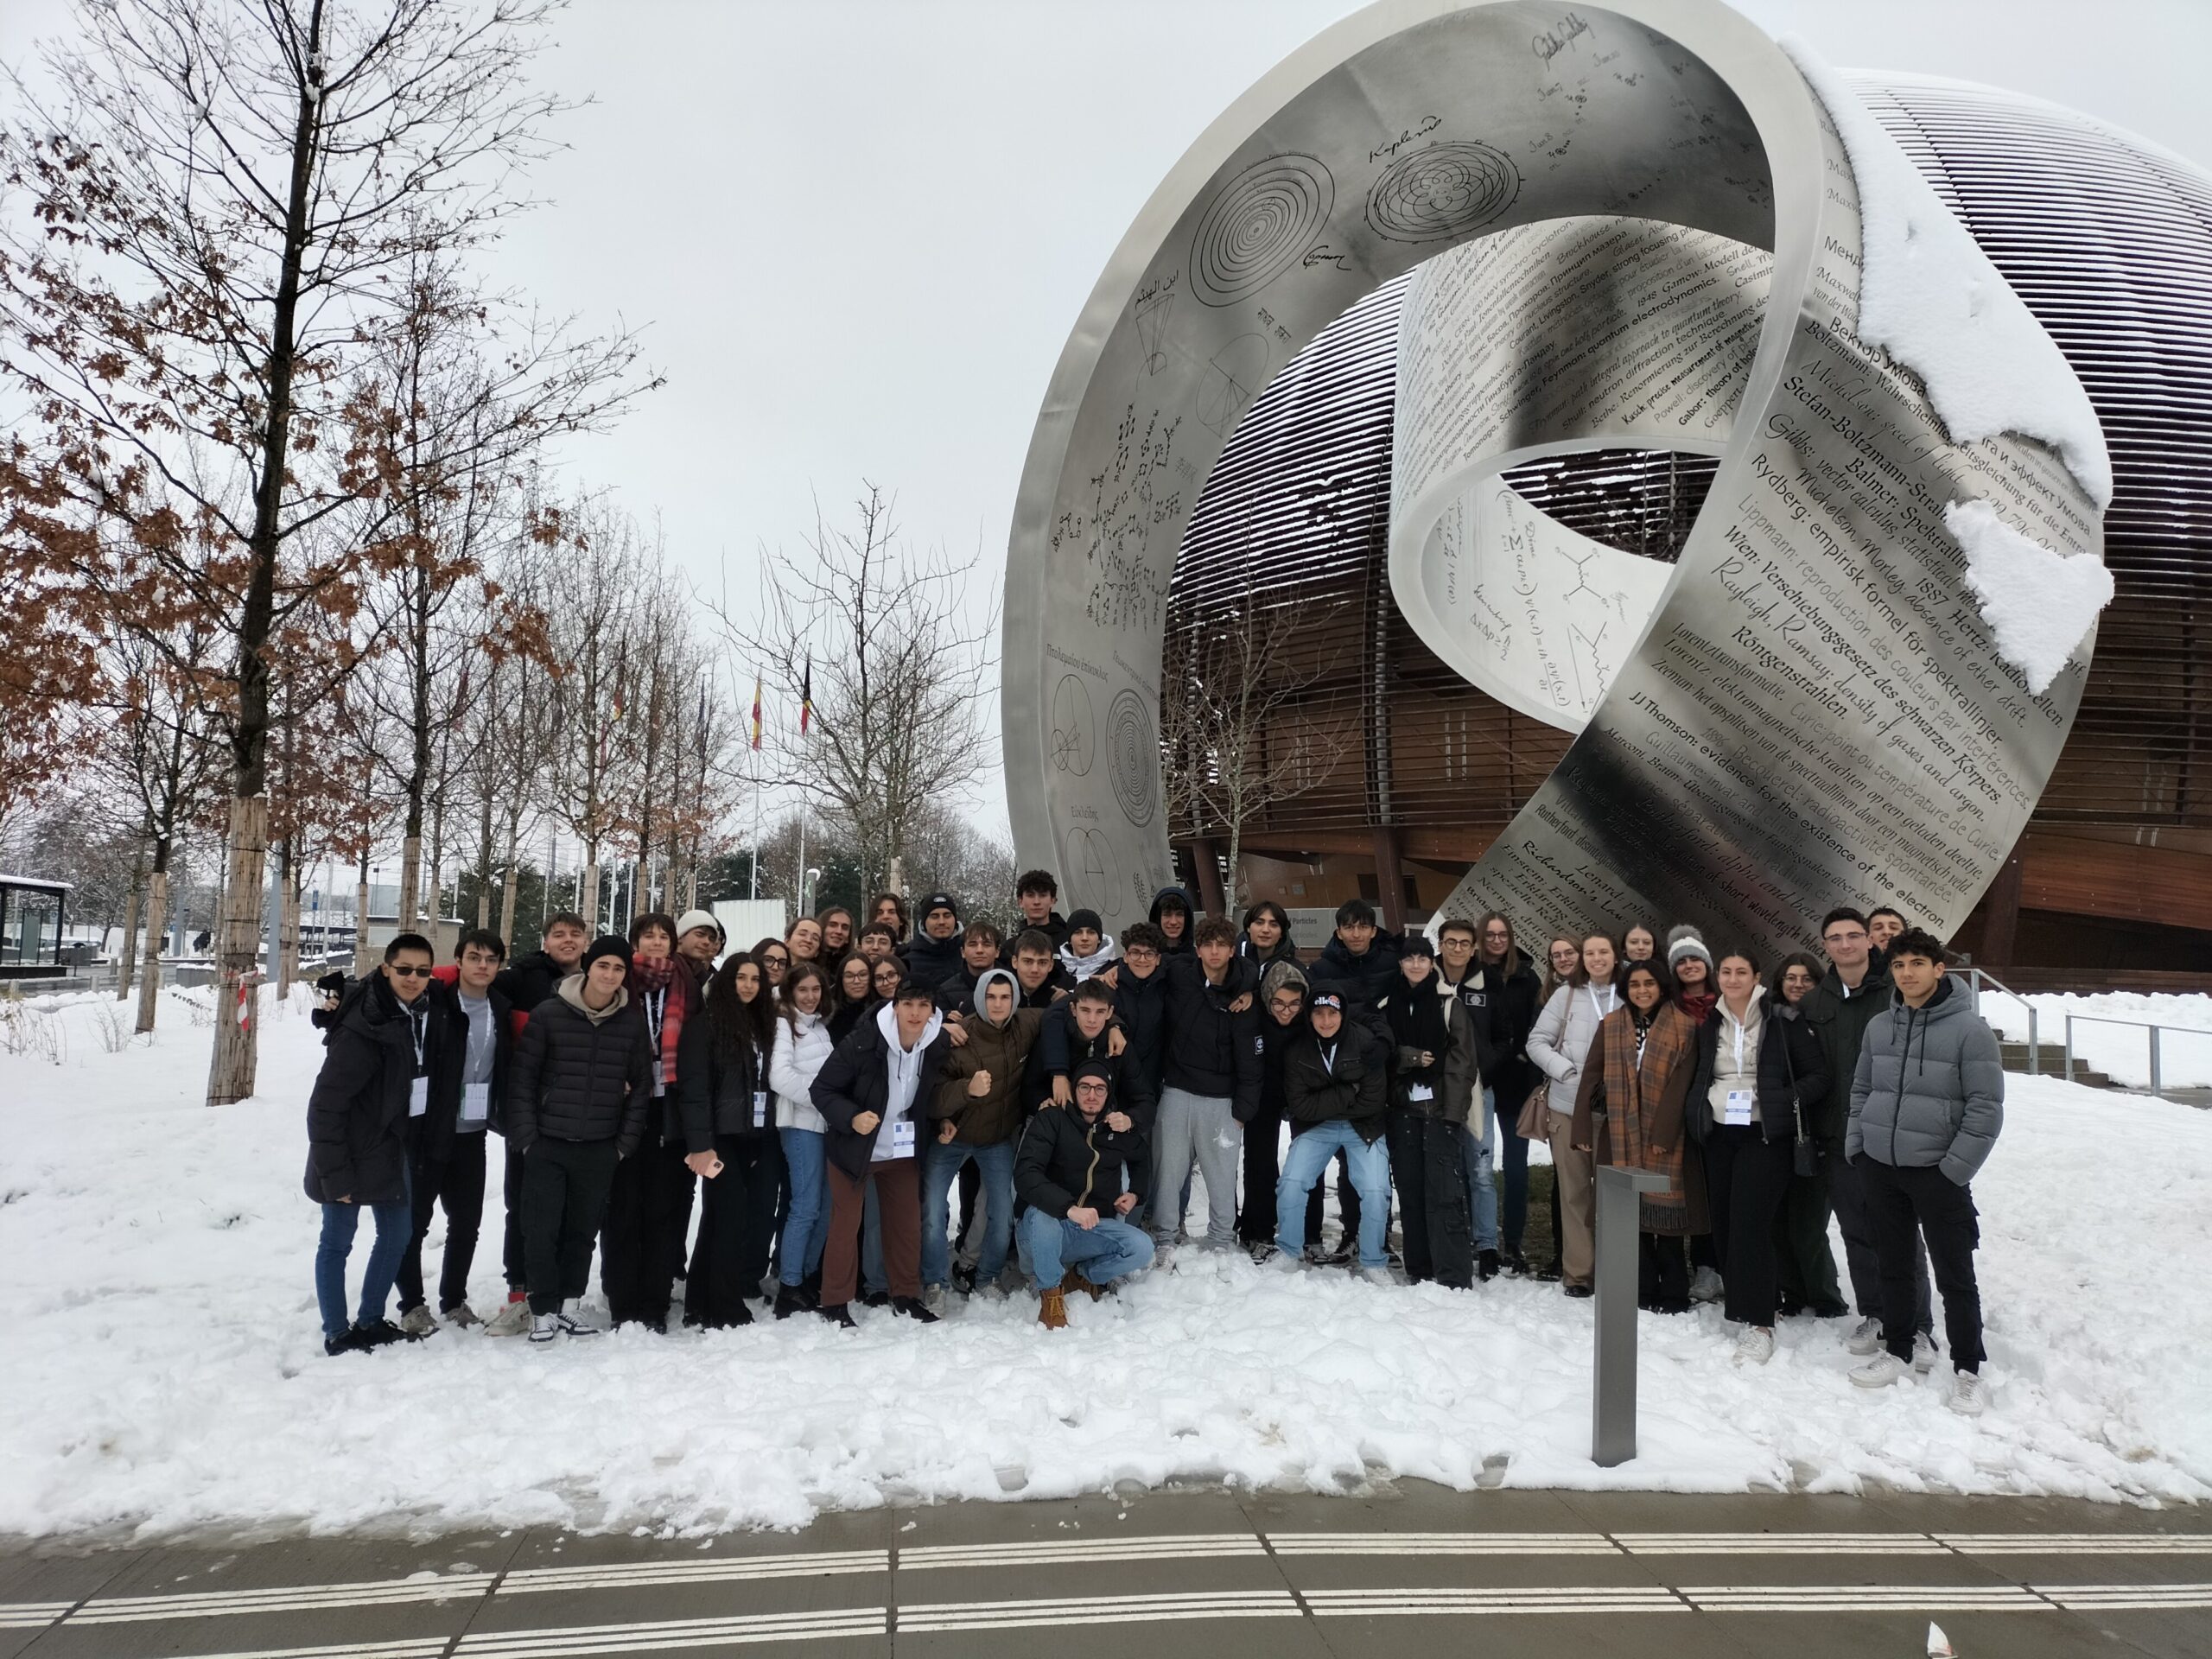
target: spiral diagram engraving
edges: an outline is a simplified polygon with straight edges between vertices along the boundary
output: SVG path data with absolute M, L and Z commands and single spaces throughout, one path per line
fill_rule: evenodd
M 1370 190 L 1366 207 L 1367 221 L 1378 234 L 1400 242 L 1420 243 L 1459 237 L 1497 218 L 1516 202 L 1522 182 L 1519 170 L 1510 156 L 1486 144 L 1472 142 L 1441 142 L 1403 156 L 1387 168 Z
M 1191 289 L 1202 302 L 1213 307 L 1229 306 L 1260 290 L 1298 262 L 1325 226 L 1334 204 L 1335 187 L 1332 172 L 1315 157 L 1294 153 L 1271 156 L 1246 168 L 1217 193 L 1202 217 L 1194 235 L 1190 257 Z
M 1156 813 L 1160 752 L 1154 725 L 1135 690 L 1124 689 L 1115 696 L 1107 716 L 1105 737 L 1112 785 L 1118 803 L 1130 823 L 1140 828 L 1148 823 Z

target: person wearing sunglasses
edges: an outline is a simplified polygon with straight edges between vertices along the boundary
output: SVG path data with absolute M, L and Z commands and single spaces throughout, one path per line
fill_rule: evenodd
M 385 1314 L 412 1227 L 408 1152 L 410 1121 L 425 1117 L 429 1107 L 431 1054 L 444 1038 L 444 1010 L 427 995 L 434 959 L 431 943 L 418 933 L 403 932 L 388 944 L 381 969 L 347 996 L 326 1038 L 327 1052 L 308 1103 L 308 1155 L 304 1180 L 306 1195 L 321 1206 L 322 1223 L 314 1271 L 327 1355 L 365 1351 L 407 1338 Z M 361 1211 L 365 1206 L 373 1217 L 375 1236 L 364 1273 L 358 1312 L 348 1320 L 345 1276 Z

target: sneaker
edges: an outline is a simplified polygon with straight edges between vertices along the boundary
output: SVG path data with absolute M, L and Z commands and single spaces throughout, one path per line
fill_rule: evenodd
M 1824 1319 L 1847 1317 L 1849 1307 L 1840 1300 L 1815 1301 L 1808 1309 L 1813 1317 Z
M 1910 1369 L 1906 1363 L 1884 1350 L 1849 1373 L 1851 1382 L 1861 1388 L 1871 1389 L 1888 1387 L 1906 1375 Z
M 974 1267 L 963 1265 L 954 1268 L 951 1277 L 952 1286 L 964 1296 L 973 1296 L 976 1287 L 976 1275 Z M 944 1287 L 937 1287 L 941 1295 Z
M 784 1286 L 779 1287 L 772 1307 L 773 1317 L 779 1321 L 798 1313 L 807 1311 L 808 1304 L 804 1292 L 800 1287 Z
M 863 1306 L 878 1309 L 891 1306 L 893 1300 L 887 1289 L 865 1292 L 861 1299 Z
M 557 1313 L 549 1313 L 535 1315 L 532 1319 L 527 1339 L 533 1344 L 550 1344 L 564 1334 L 560 1317 Z
M 1363 1267 L 1358 1269 L 1359 1276 L 1370 1284 L 1384 1287 L 1394 1287 L 1397 1282 L 1390 1268 L 1386 1265 L 1376 1267 Z
M 1535 1276 L 1539 1281 L 1546 1282 L 1560 1281 L 1563 1277 L 1563 1269 L 1558 1260 L 1550 1260 L 1541 1264 L 1535 1269 Z
M 1978 1374 L 1961 1370 L 1955 1373 L 1954 1389 L 1947 1402 L 1950 1409 L 1963 1415 L 1978 1416 L 1985 1413 L 1990 1400 L 1989 1384 Z
M 1694 1275 L 1689 1294 L 1691 1301 L 1694 1303 L 1708 1303 L 1721 1300 L 1725 1294 L 1723 1282 L 1719 1274 L 1709 1267 L 1699 1267 Z
M 486 1325 L 487 1334 L 497 1337 L 507 1337 L 524 1334 L 531 1329 L 533 1321 L 528 1306 L 526 1294 L 511 1292 L 509 1298 Z
M 946 1287 L 939 1283 L 924 1287 L 922 1305 L 933 1316 L 942 1318 L 945 1312 L 947 1301 Z
M 1165 1274 L 1173 1272 L 1178 1247 L 1173 1243 L 1160 1243 L 1156 1246 L 1154 1264 L 1157 1271 Z
M 1568 1283 L 1563 1287 L 1563 1294 L 1567 1297 L 1573 1299 L 1589 1299 L 1594 1297 L 1594 1290 L 1592 1287 L 1586 1284 Z
M 1305 1265 L 1301 1257 L 1271 1248 L 1268 1255 L 1262 1259 L 1260 1265 L 1275 1273 L 1285 1275 L 1296 1275 L 1303 1270 Z
M 324 1346 L 326 1356 L 335 1357 L 348 1353 L 364 1351 L 362 1344 L 359 1341 L 357 1332 L 350 1327 L 337 1337 L 326 1338 Z
M 858 1328 L 846 1304 L 820 1305 L 816 1310 L 819 1316 L 834 1325 L 846 1330 L 855 1330 Z
M 1732 1357 L 1737 1364 L 1764 1364 L 1770 1359 L 1775 1351 L 1775 1339 L 1771 1330 L 1751 1326 L 1746 1328 L 1735 1344 Z
M 409 1337 L 419 1339 L 434 1333 L 439 1329 L 438 1323 L 425 1306 L 419 1305 L 404 1312 L 399 1322 L 400 1330 Z
M 1880 1319 L 1869 1316 L 1861 1319 L 1847 1336 L 1844 1344 L 1847 1353 L 1859 1357 L 1870 1357 L 1880 1351 L 1882 1345 L 1882 1330 Z
M 1497 1249 L 1483 1249 L 1478 1253 L 1477 1276 L 1481 1282 L 1487 1282 L 1497 1277 L 1501 1268 L 1500 1255 Z
M 1916 1373 L 1926 1375 L 1932 1371 L 1937 1361 L 1937 1350 L 1931 1335 L 1925 1332 L 1916 1332 L 1914 1339 L 1911 1365 Z
M 582 1337 L 603 1333 L 601 1328 L 588 1323 L 581 1317 L 581 1303 L 572 1298 L 554 1317 L 557 1320 L 563 1333 L 571 1337 Z
M 376 1348 L 403 1341 L 419 1340 L 388 1319 L 381 1319 L 369 1324 L 356 1324 L 351 1332 L 358 1346 L 365 1350 Z
M 893 1297 L 890 1305 L 894 1316 L 904 1316 L 918 1324 L 930 1324 L 938 1322 L 939 1316 L 929 1309 L 920 1299 L 904 1297 Z
M 1065 1328 L 1069 1323 L 1065 1306 L 1065 1293 L 1057 1286 L 1041 1291 L 1039 1322 L 1044 1327 L 1055 1330 Z
M 442 1310 L 442 1319 L 458 1328 L 466 1328 L 480 1325 L 484 1323 L 467 1304 L 462 1303 Z
M 1522 1251 L 1515 1250 L 1503 1253 L 1501 1259 L 1503 1268 L 1509 1276 L 1518 1278 L 1529 1276 L 1531 1273 L 1531 1267 L 1525 1255 Z

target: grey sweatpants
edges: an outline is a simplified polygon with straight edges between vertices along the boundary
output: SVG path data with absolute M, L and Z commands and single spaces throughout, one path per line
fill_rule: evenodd
M 1154 1170 L 1150 1224 L 1154 1237 L 1162 1246 L 1173 1245 L 1184 1219 L 1178 1208 L 1194 1161 L 1205 1185 L 1209 1209 L 1205 1243 L 1225 1249 L 1235 1247 L 1237 1180 L 1242 1155 L 1243 1128 L 1234 1117 L 1230 1098 L 1200 1096 L 1171 1086 L 1162 1090 L 1153 1135 Z

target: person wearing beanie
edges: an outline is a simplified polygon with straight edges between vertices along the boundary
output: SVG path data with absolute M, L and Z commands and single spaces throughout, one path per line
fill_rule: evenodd
M 1116 960 L 1116 940 L 1103 931 L 1102 918 L 1096 910 L 1078 908 L 1067 918 L 1065 942 L 1059 945 L 1057 954 L 1059 965 L 1077 985 L 1111 967 Z
M 1675 1002 L 1701 1032 L 1713 1020 L 1719 998 L 1715 958 L 1696 928 L 1685 923 L 1669 929 L 1666 961 Z M 1691 1300 L 1700 1303 L 1721 1300 L 1725 1293 L 1718 1254 L 1711 1234 L 1700 1230 L 1687 1239 L 1691 1279 Z M 1680 1250 L 1681 1244 L 1669 1239 L 1661 1245 L 1662 1249 Z
M 1387 1230 L 1389 1208 L 1390 1162 L 1385 1137 L 1388 1122 L 1388 1058 L 1382 1045 L 1345 1015 L 1344 993 L 1326 988 L 1318 993 L 1281 1062 L 1284 1109 L 1294 1125 L 1294 1137 L 1274 1196 L 1278 1227 L 1273 1251 L 1261 1256 L 1264 1263 L 1282 1271 L 1296 1270 L 1312 1238 L 1310 1198 L 1332 1155 L 1346 1156 L 1361 1198 L 1357 1224 L 1359 1270 L 1376 1282 L 1388 1282 Z
M 677 956 L 691 971 L 693 978 L 702 990 L 713 971 L 715 962 L 725 947 L 726 940 L 723 930 L 710 912 L 696 908 L 684 912 L 676 919 Z
M 950 893 L 936 892 L 925 894 L 918 906 L 914 932 L 905 950 L 908 976 L 934 990 L 961 969 L 961 923 L 957 901 Z
M 1112 1067 L 1093 1061 L 1077 1067 L 1070 1101 L 1048 1107 L 1030 1119 L 1021 1136 L 1014 1169 L 1014 1189 L 1023 1249 L 1039 1300 L 1039 1323 L 1052 1330 L 1067 1325 L 1065 1296 L 1071 1288 L 1098 1296 L 1113 1283 L 1149 1266 L 1155 1253 L 1151 1237 L 1128 1219 L 1145 1201 L 1150 1160 L 1144 1136 L 1130 1117 L 1115 1108 Z
M 974 1284 L 988 1288 L 1004 1270 L 1012 1241 L 1014 1165 L 1018 1141 L 1027 1113 L 1021 1086 L 1044 1014 L 1022 1007 L 1015 976 L 992 967 L 978 978 L 973 1014 L 961 1022 L 964 1039 L 940 1065 L 934 1095 L 923 1104 L 931 1140 L 922 1150 L 920 1177 L 920 1274 L 924 1305 L 933 1313 L 942 1313 L 951 1274 L 948 1197 L 962 1168 L 972 1162 L 980 1168 L 978 1195 L 986 1214 Z

